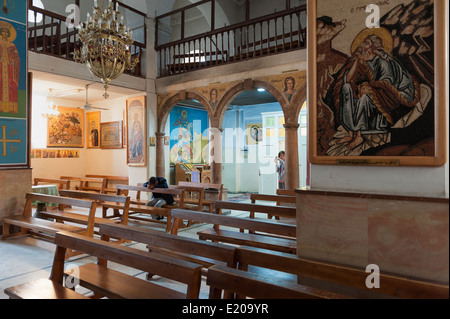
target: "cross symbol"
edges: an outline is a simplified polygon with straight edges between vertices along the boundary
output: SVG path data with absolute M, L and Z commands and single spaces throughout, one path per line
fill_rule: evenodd
M 11 140 L 6 139 L 6 130 L 7 126 L 6 125 L 2 125 L 4 126 L 1 126 L 2 130 L 2 138 L 0 139 L 0 143 L 3 143 L 3 152 L 2 156 L 7 156 L 7 143 L 21 143 L 21 141 L 20 139 L 14 140 L 11 139 Z

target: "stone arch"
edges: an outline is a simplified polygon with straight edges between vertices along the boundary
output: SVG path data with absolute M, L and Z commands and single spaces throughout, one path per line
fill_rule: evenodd
M 182 91 L 175 94 L 168 99 L 166 101 L 159 110 L 158 113 L 157 126 L 158 132 L 164 132 L 168 116 L 177 103 L 189 99 L 194 99 L 200 102 L 205 108 L 208 113 L 208 117 L 212 118 L 214 112 L 207 98 L 202 95 L 195 92 Z
M 218 104 L 217 108 L 215 110 L 214 115 L 211 119 L 211 125 L 220 129 L 223 129 L 222 125 L 225 114 L 227 109 L 230 104 L 235 98 L 237 96 L 243 92 L 253 89 L 263 88 L 274 96 L 280 104 L 284 114 L 285 118 L 289 109 L 288 107 L 289 105 L 287 100 L 283 94 L 274 86 L 268 82 L 260 80 L 247 79 L 239 83 L 227 90 L 227 91 Z
M 298 123 L 299 118 L 302 107 L 307 97 L 307 83 L 305 82 L 301 84 L 299 89 L 298 89 L 296 94 L 292 100 L 288 108 L 287 117 L 285 116 L 286 119 L 286 123 Z

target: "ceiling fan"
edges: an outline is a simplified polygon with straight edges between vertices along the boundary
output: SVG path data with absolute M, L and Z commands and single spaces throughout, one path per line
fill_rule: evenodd
M 97 107 L 93 107 L 88 101 L 88 90 L 89 86 L 96 83 L 96 82 L 88 84 L 85 86 L 86 90 L 86 95 L 85 104 L 81 107 L 82 109 L 87 111 L 91 109 L 98 109 L 103 110 L 107 110 L 109 109 Z

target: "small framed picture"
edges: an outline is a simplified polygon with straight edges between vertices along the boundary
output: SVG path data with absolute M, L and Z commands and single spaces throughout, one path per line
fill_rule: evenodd
M 117 121 L 113 122 L 106 122 L 100 124 L 100 148 L 106 148 L 110 149 L 115 148 L 123 148 L 123 140 L 122 135 L 123 129 L 122 125 L 123 125 L 122 121 Z

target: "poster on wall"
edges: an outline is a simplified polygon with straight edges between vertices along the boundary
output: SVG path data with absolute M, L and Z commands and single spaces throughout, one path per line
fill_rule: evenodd
M 105 148 L 109 149 L 118 148 L 123 148 L 123 139 L 122 134 L 123 128 L 122 121 L 115 121 L 113 122 L 100 123 L 100 145 L 102 149 Z
M 87 148 L 99 148 L 100 146 L 99 132 L 100 128 L 101 118 L 101 114 L 100 110 L 95 112 L 90 112 L 86 113 L 87 132 L 86 133 L 86 144 Z
M 370 0 L 349 0 L 336 8 L 334 0 L 308 0 L 309 24 L 308 30 L 309 70 L 308 76 L 312 84 L 309 88 L 310 104 L 310 163 L 317 164 L 350 165 L 417 166 L 439 166 L 445 163 L 446 144 L 445 121 L 446 96 L 436 92 L 445 92 L 445 62 L 444 58 L 445 28 L 435 28 L 434 25 L 444 25 L 445 1 L 423 0 L 419 1 L 409 0 L 383 1 L 376 5 Z
M 246 125 L 246 129 L 247 145 L 255 145 L 262 141 L 263 133 L 262 123 L 252 123 Z
M 147 150 L 146 141 L 146 96 L 127 99 L 126 111 L 127 141 L 127 165 L 132 166 L 146 166 L 146 154 Z
M 20 1 L 4 1 L 0 13 L 0 67 L 1 71 L 0 84 L 0 168 L 19 167 L 29 167 L 28 142 L 28 121 L 27 117 L 28 113 L 27 92 L 27 44 L 26 21 L 26 0 L 19 3 L 14 3 Z
M 47 121 L 47 147 L 77 147 L 82 148 L 84 145 L 84 110 L 77 108 L 58 106 L 56 110 L 60 113 L 58 115 L 49 117 Z
M 170 163 L 192 163 L 197 164 L 204 163 L 208 157 L 207 149 L 208 141 L 207 131 L 209 120 L 207 111 L 183 107 L 175 106 L 170 114 Z

